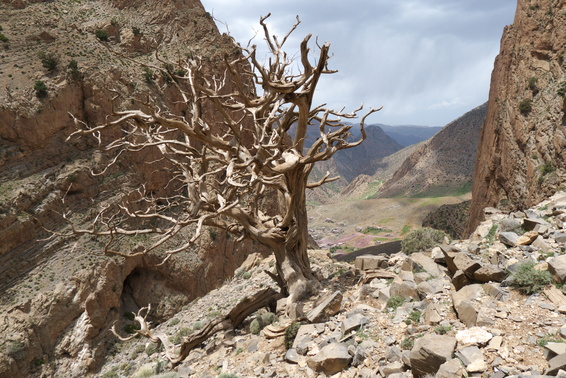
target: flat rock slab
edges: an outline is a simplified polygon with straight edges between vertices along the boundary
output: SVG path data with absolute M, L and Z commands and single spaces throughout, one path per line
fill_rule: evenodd
M 506 274 L 502 269 L 495 265 L 485 265 L 481 267 L 481 268 L 474 272 L 474 279 L 479 282 L 483 283 L 492 282 L 500 282 L 504 280 L 506 276 Z
M 342 334 L 345 335 L 350 332 L 354 330 L 356 330 L 361 326 L 368 323 L 368 318 L 364 316 L 364 315 L 360 313 L 357 313 L 353 315 L 348 317 L 342 321 L 341 326 Z
M 441 365 L 437 373 L 436 374 L 435 378 L 459 378 L 463 377 L 464 373 L 464 369 L 462 363 L 457 357 L 448 361 Z
M 499 235 L 499 240 L 504 244 L 511 247 L 515 247 L 517 244 L 519 237 L 515 232 L 500 232 Z
M 566 343 L 549 342 L 543 347 L 556 355 L 565 354 L 566 352 Z
M 322 300 L 323 301 L 310 311 L 307 315 L 307 319 L 312 323 L 316 323 L 324 321 L 336 314 L 340 311 L 342 303 L 343 296 L 340 291 L 335 291 Z
M 556 375 L 560 369 L 566 369 L 566 353 L 563 354 L 561 354 L 554 357 L 548 361 L 549 367 L 547 371 L 544 373 L 547 375 Z
M 455 338 L 448 336 L 432 334 L 429 334 L 417 339 L 410 353 L 410 359 L 413 375 L 417 378 L 426 376 L 428 374 L 435 374 L 439 369 L 441 365 L 452 358 L 457 342 Z

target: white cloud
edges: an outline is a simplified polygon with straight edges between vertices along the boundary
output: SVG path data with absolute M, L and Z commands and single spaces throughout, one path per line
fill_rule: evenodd
M 319 1 L 289 0 L 285 2 L 274 2 L 266 0 L 202 0 L 204 7 L 218 19 L 227 23 L 231 34 L 243 45 L 260 29 L 258 21 L 260 16 L 273 13 L 268 22 L 275 34 L 283 36 L 293 24 L 297 14 L 303 21 L 288 43 L 289 52 L 297 51 L 301 39 L 310 32 L 322 42 L 329 41 L 333 55 L 329 66 L 341 72 L 321 79 L 316 100 L 338 108 L 345 106 L 350 111 L 361 104 L 376 107 L 384 105 L 384 109 L 369 120 L 376 123 L 444 125 L 487 100 L 491 72 L 504 25 L 512 23 L 516 1 L 468 0 L 363 0 L 337 0 Z M 253 43 L 262 44 L 261 33 Z M 225 27 L 219 24 L 220 31 L 225 31 Z

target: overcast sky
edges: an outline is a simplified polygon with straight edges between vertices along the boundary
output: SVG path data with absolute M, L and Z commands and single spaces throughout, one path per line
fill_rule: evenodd
M 332 57 L 328 68 L 340 70 L 337 74 L 322 76 L 316 103 L 327 103 L 336 109 L 353 110 L 361 104 L 374 107 L 384 106 L 383 110 L 373 115 L 368 122 L 396 125 L 409 124 L 435 126 L 443 126 L 487 100 L 491 73 L 504 26 L 512 23 L 517 0 L 286 0 L 282 1 L 264 0 L 201 0 L 204 6 L 216 19 L 226 23 L 231 35 L 244 46 L 259 30 L 259 17 L 271 13 L 268 24 L 277 36 L 284 36 L 299 15 L 302 23 L 287 43 L 287 52 L 294 53 L 303 37 L 310 33 L 322 42 L 330 41 Z M 260 45 L 264 42 L 260 33 L 253 42 Z M 222 33 L 227 27 L 217 22 Z

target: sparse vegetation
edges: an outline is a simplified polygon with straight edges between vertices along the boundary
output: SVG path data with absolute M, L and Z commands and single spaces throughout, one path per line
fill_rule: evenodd
M 69 77 L 74 80 L 78 80 L 81 78 L 81 74 L 78 68 L 78 64 L 76 60 L 71 60 L 67 66 Z
M 558 335 L 545 335 L 538 340 L 537 343 L 538 346 L 543 347 L 549 343 L 549 342 L 560 343 L 565 343 L 566 341 L 566 340 L 563 339 L 559 337 L 556 336 Z
M 152 83 L 154 80 L 154 72 L 148 67 L 144 67 L 143 70 L 142 75 L 147 83 Z
M 541 174 L 544 176 L 555 171 L 557 167 L 553 166 L 552 162 L 548 161 L 549 162 L 545 162 L 545 163 L 541 168 Z
M 137 323 L 129 323 L 125 325 L 124 324 L 123 331 L 129 334 L 133 334 L 137 332 L 136 331 L 140 329 L 140 325 Z
M 402 305 L 405 301 L 405 298 L 404 298 L 400 296 L 391 296 L 388 300 L 386 304 L 386 307 L 392 309 L 392 311 L 396 311 L 396 309 Z
M 403 350 L 410 350 L 413 348 L 414 344 L 414 338 L 410 336 L 407 336 L 399 345 L 399 347 Z
M 362 233 L 367 234 L 372 234 L 377 235 L 381 233 L 388 233 L 392 232 L 392 230 L 374 226 L 368 226 L 364 229 L 363 228 Z
M 106 31 L 98 29 L 95 33 L 96 37 L 101 41 L 107 42 L 108 40 L 108 35 Z
M 8 42 L 9 40 L 1 31 L 0 33 L 0 41 L 3 42 Z
M 260 331 L 265 327 L 279 320 L 278 319 L 277 316 L 273 313 L 269 312 L 264 314 L 263 314 L 256 317 L 250 324 L 250 332 L 253 334 L 259 334 Z
M 525 116 L 529 115 L 532 110 L 532 100 L 530 99 L 523 99 L 519 104 L 519 110 L 521 114 Z
M 405 322 L 407 323 L 405 324 L 417 324 L 421 321 L 420 320 L 422 314 L 421 311 L 417 310 L 413 310 L 409 315 Z
M 447 326 L 443 325 L 444 326 L 439 326 L 434 329 L 435 333 L 442 335 L 446 334 L 452 330 L 452 328 L 451 326 Z
M 530 77 L 529 80 L 528 85 L 528 89 L 532 91 L 533 95 L 536 95 L 539 91 L 538 87 L 537 86 L 537 78 L 535 77 Z
M 559 87 L 557 91 L 557 95 L 561 97 L 564 97 L 566 94 L 566 81 L 562 81 L 559 85 Z
M 145 353 L 149 356 L 150 356 L 158 351 L 160 344 L 152 342 L 150 342 L 145 349 Z
M 486 236 L 486 243 L 487 245 L 491 245 L 495 240 L 495 235 L 498 229 L 498 225 L 494 223 L 488 232 L 488 233 Z
M 37 97 L 40 98 L 42 98 L 47 97 L 48 93 L 46 84 L 42 81 L 41 80 L 37 80 L 34 85 L 34 89 Z
M 410 232 L 405 238 L 402 242 L 402 248 L 403 252 L 409 254 L 424 250 L 430 249 L 444 242 L 444 238 L 448 236 L 442 231 L 429 228 L 422 228 Z
M 10 356 L 13 356 L 19 353 L 24 350 L 25 347 L 23 343 L 19 340 L 14 340 L 8 342 L 5 347 L 5 353 Z
M 58 65 L 59 60 L 58 56 L 51 52 L 48 53 L 44 52 L 40 52 L 38 55 L 44 68 L 51 72 L 55 71 Z
M 511 276 L 511 285 L 526 294 L 531 294 L 539 292 L 545 287 L 552 283 L 552 275 L 547 271 L 539 270 L 535 268 L 535 263 L 531 261 L 527 261 L 520 264 L 515 272 Z
M 292 347 L 293 343 L 296 337 L 298 331 L 301 325 L 301 323 L 299 322 L 295 322 L 290 325 L 285 331 L 285 345 L 287 349 L 293 348 Z

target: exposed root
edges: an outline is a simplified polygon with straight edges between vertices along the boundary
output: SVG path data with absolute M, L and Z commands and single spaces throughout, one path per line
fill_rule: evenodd
M 272 307 L 281 296 L 281 294 L 271 288 L 266 288 L 253 295 L 245 298 L 240 302 L 225 316 L 221 316 L 212 320 L 197 333 L 187 336 L 182 342 L 180 346 L 179 352 L 175 352 L 176 346 L 169 341 L 167 335 L 154 333 L 146 319 L 151 309 L 151 304 L 147 307 L 141 308 L 135 316 L 134 320 L 140 324 L 140 328 L 135 335 L 124 338 L 117 334 L 114 325 L 111 329 L 111 332 L 122 341 L 127 341 L 137 336 L 138 334 L 149 339 L 153 342 L 164 345 L 166 358 L 175 366 L 181 362 L 189 355 L 190 351 L 202 343 L 217 332 L 238 327 L 245 319 L 248 316 L 260 309 L 268 306 Z

